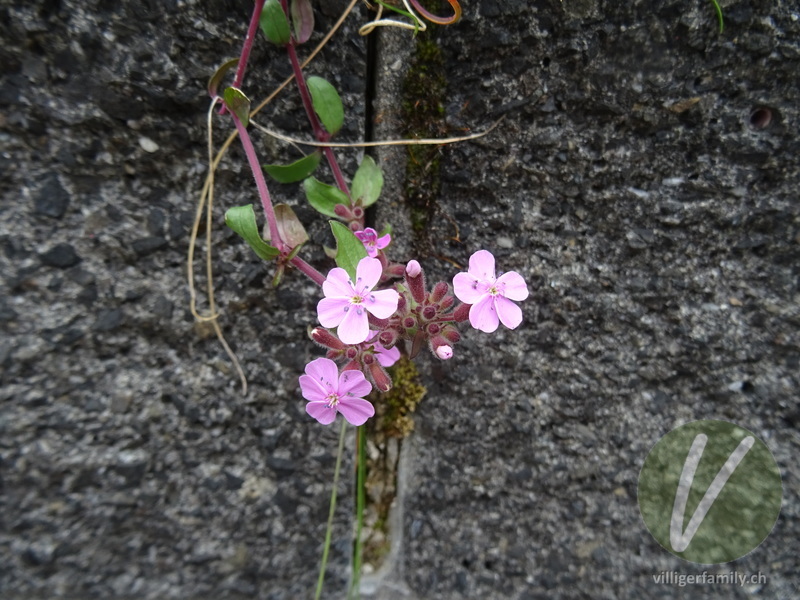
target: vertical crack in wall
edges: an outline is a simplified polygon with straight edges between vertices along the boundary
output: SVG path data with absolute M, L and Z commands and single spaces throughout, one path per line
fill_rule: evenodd
M 374 393 L 372 400 L 376 408 L 376 416 L 367 423 L 367 466 L 366 501 L 362 539 L 364 546 L 361 592 L 365 597 L 395 598 L 411 598 L 412 594 L 403 580 L 402 565 L 403 529 L 403 482 L 408 476 L 408 459 L 404 441 L 414 428 L 412 413 L 426 392 L 413 363 L 405 357 L 390 370 L 394 388 L 387 394 Z M 410 126 L 408 116 L 414 102 L 406 95 L 410 91 L 406 83 L 412 63 L 412 55 L 417 53 L 417 41 L 410 32 L 393 29 L 378 29 L 368 37 L 364 135 L 365 140 L 396 139 L 422 134 L 419 128 Z M 367 213 L 367 223 L 379 230 L 391 223 L 395 232 L 390 252 L 394 260 L 403 262 L 419 254 L 420 229 L 413 226 L 413 205 L 409 200 L 409 178 L 409 150 L 405 147 L 378 147 L 370 152 L 382 169 L 385 181 L 381 200 Z M 429 199 L 423 199 L 421 204 L 428 205 Z

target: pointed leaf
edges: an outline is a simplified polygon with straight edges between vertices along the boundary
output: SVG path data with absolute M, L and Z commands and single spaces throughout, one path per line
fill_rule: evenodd
M 310 176 L 319 164 L 322 156 L 322 152 L 318 150 L 288 165 L 264 165 L 263 168 L 272 178 L 281 183 L 292 183 L 300 181 Z
M 371 157 L 365 155 L 353 179 L 351 190 L 351 195 L 354 200 L 361 200 L 361 205 L 365 208 L 375 203 L 381 192 L 384 180 L 380 169 Z
M 267 0 L 262 10 L 259 24 L 267 39 L 272 43 L 279 45 L 285 45 L 289 43 L 291 38 L 291 33 L 288 20 L 279 0 Z
M 324 215 L 331 217 L 337 217 L 334 209 L 337 204 L 349 205 L 349 198 L 342 191 L 335 187 L 321 182 L 314 177 L 310 177 L 303 182 L 303 186 L 308 200 L 312 207 Z
M 225 215 L 225 224 L 242 237 L 261 259 L 270 260 L 279 255 L 278 249 L 271 246 L 262 239 L 259 234 L 254 211 L 252 205 L 245 205 L 247 206 L 234 207 L 228 210 Z
M 274 208 L 278 231 L 281 238 L 289 247 L 294 248 L 308 241 L 309 238 L 305 229 L 291 208 L 285 204 L 277 204 Z
M 285 271 L 285 267 L 283 264 L 279 264 L 272 282 L 272 287 L 278 287 L 282 280 Z
M 207 88 L 210 96 L 214 98 L 218 96 L 218 87 L 222 80 L 230 69 L 238 65 L 239 58 L 233 58 L 222 64 L 216 71 L 209 80 Z
M 355 282 L 356 276 L 356 268 L 360 260 L 368 255 L 362 242 L 356 238 L 352 231 L 346 226 L 341 223 L 334 221 L 330 221 L 331 228 L 334 236 L 337 242 L 337 251 L 335 259 L 337 265 L 345 270 Z
M 292 0 L 290 10 L 294 32 L 295 40 L 298 44 L 305 43 L 311 36 L 314 26 L 314 16 L 310 0 Z
M 246 128 L 249 122 L 250 104 L 250 100 L 239 88 L 229 87 L 225 89 L 223 96 L 226 106 L 236 115 Z
M 325 128 L 329 133 L 334 134 L 340 130 L 343 124 L 344 118 L 344 111 L 341 99 L 335 88 L 327 81 L 320 77 L 312 76 L 307 78 L 307 84 L 312 98 L 312 102 L 314 109 Z

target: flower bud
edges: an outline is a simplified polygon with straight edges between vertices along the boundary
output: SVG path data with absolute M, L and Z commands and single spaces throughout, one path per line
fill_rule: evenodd
M 343 350 L 345 346 L 336 336 L 326 329 L 320 327 L 316 327 L 309 333 L 312 340 L 324 347 L 335 350 Z
M 364 353 L 362 356 L 362 361 L 365 365 L 369 366 L 375 362 L 375 358 L 374 355 L 368 353 Z
M 445 338 L 440 335 L 436 335 L 431 338 L 430 343 L 430 347 L 433 353 L 439 358 L 443 360 L 447 360 L 453 356 L 453 349 Z
M 386 392 L 390 390 L 392 386 L 392 382 L 390 377 L 381 365 L 377 361 L 369 366 L 369 374 L 375 385 L 381 392 Z
M 458 343 L 461 339 L 461 335 L 459 331 L 454 327 L 449 325 L 444 327 L 441 331 L 441 335 L 452 344 Z
M 441 310 L 447 310 L 454 305 L 455 299 L 453 296 L 447 296 L 442 299 L 439 304 Z
M 415 302 L 421 304 L 425 301 L 426 295 L 424 277 L 423 273 L 421 269 L 415 277 L 408 274 L 408 268 L 405 279 L 406 284 Z
M 410 260 L 405 269 L 406 274 L 410 277 L 415 277 L 419 276 L 422 271 L 421 266 L 419 262 L 415 260 Z
M 359 206 L 355 206 L 352 210 L 353 215 L 356 219 L 360 219 L 364 216 L 364 212 L 363 208 Z
M 354 360 L 356 357 L 358 353 L 357 349 L 353 347 L 348 347 L 345 353 L 346 358 L 350 360 Z
M 406 312 L 405 311 L 407 305 L 407 301 L 406 296 L 402 293 L 399 294 L 397 312 L 400 313 Z
M 384 272 L 387 275 L 393 277 L 402 277 L 407 269 L 403 264 L 393 263 L 387 267 Z
M 381 332 L 378 338 L 379 343 L 386 349 L 391 349 L 396 344 L 397 340 L 397 333 L 393 330 L 386 330 Z
M 443 345 L 436 348 L 435 353 L 437 357 L 443 360 L 447 360 L 453 357 L 453 349 L 448 345 Z
M 456 322 L 463 322 L 469 319 L 469 312 L 472 305 L 466 304 L 461 304 L 454 310 L 454 318 Z
M 345 218 L 351 218 L 351 212 L 349 208 L 342 204 L 338 204 L 334 206 L 334 212 L 337 216 Z
M 343 372 L 349 370 L 357 370 L 355 371 L 361 370 L 360 366 L 358 362 L 354 360 L 352 360 L 346 364 L 343 368 L 342 370 Z
M 448 291 L 449 287 L 447 283 L 441 281 L 436 283 L 431 293 L 431 302 L 436 303 L 440 302 L 444 298 Z
M 432 323 L 427 326 L 427 330 L 428 334 L 432 335 L 436 335 L 437 334 L 441 331 L 441 327 L 436 323 Z
M 436 315 L 436 309 L 432 306 L 425 306 L 422 311 L 422 315 L 424 319 L 429 320 L 433 319 Z
M 370 313 L 368 313 L 368 323 L 373 327 L 378 330 L 383 329 L 389 325 L 389 319 L 381 319 L 376 317 Z
M 411 329 L 415 327 L 416 327 L 417 323 L 415 319 L 412 317 L 406 317 L 403 321 L 403 327 L 407 329 Z

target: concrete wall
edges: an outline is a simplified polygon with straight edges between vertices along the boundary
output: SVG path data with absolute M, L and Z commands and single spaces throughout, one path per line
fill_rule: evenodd
M 418 43 L 434 44 L 446 84 L 440 126 L 444 135 L 483 130 L 504 115 L 498 129 L 478 141 L 441 148 L 424 205 L 425 227 L 415 230 L 403 151 L 378 153 L 387 174 L 386 199 L 376 218 L 396 224 L 398 261 L 417 257 L 432 277 L 449 280 L 479 247 L 494 251 L 501 269 L 520 271 L 532 286 L 522 327 L 490 336 L 468 330 L 452 361 L 418 360 L 428 392 L 402 451 L 397 554 L 385 579 L 369 582 L 378 598 L 494 598 L 795 597 L 798 589 L 798 272 L 798 87 L 800 7 L 788 2 L 721 2 L 727 20 L 720 34 L 711 2 L 567 1 L 465 3 L 462 22 L 422 36 L 384 31 L 375 51 L 377 136 L 404 136 L 400 94 Z M 316 287 L 294 273 L 277 292 L 268 286 L 273 274 L 221 222 L 225 207 L 258 201 L 242 154 L 236 147 L 218 170 L 214 231 L 220 323 L 248 374 L 250 392 L 244 397 L 221 345 L 189 313 L 185 277 L 188 234 L 205 171 L 205 81 L 223 59 L 237 55 L 250 11 L 249 2 L 63 2 L 3 3 L 0 72 L 2 338 L 0 342 L 0 594 L 5 598 L 311 598 L 324 534 L 338 430 L 309 421 L 296 381 L 306 362 L 320 354 L 304 333 L 315 320 Z M 658 545 L 643 525 L 635 497 L 639 470 L 651 446 L 674 426 L 704 417 L 734 421 L 768 442 L 784 477 L 784 506 L 773 533 L 750 555 L 729 565 L 706 567 L 678 560 Z M 342 139 L 361 140 L 367 96 L 367 44 L 355 31 L 368 15 L 361 5 L 309 71 L 332 78 L 349 108 Z M 347 453 L 325 596 L 344 598 L 349 574 L 353 497 Z M 284 55 L 259 41 L 245 88 L 254 99 L 263 97 L 290 72 Z M 652 577 L 665 570 L 687 574 L 734 571 L 766 574 L 766 586 L 656 586 Z M 289 185 L 272 188 L 276 199 L 293 203 L 312 237 L 307 259 L 324 271 L 326 226 Z M 297 96 L 290 89 L 263 113 L 262 120 L 288 132 L 307 132 Z M 318 32 L 329 29 L 345 4 L 337 0 L 317 8 Z M 264 163 L 278 156 L 282 148 L 261 139 Z M 346 172 L 353 173 L 356 152 L 341 152 Z M 230 128 L 218 118 L 218 143 Z

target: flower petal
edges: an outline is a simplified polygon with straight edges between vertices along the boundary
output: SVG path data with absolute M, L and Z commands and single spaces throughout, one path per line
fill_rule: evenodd
M 350 424 L 358 426 L 362 425 L 369 418 L 375 415 L 375 411 L 373 406 L 369 401 L 359 398 L 342 398 L 337 407 L 338 410 Z
M 392 316 L 397 309 L 399 298 L 398 292 L 392 289 L 373 291 L 368 293 L 364 300 L 364 305 L 368 311 L 376 317 L 382 319 L 387 319 Z
M 354 397 L 362 398 L 367 395 L 372 391 L 372 386 L 361 371 L 353 370 L 346 370 L 340 374 L 338 384 L 338 392 L 341 398 L 349 397 L 351 399 Z
M 335 362 L 329 358 L 319 357 L 307 364 L 304 370 L 307 375 L 318 381 L 321 381 L 326 388 L 331 391 L 338 382 L 339 372 L 338 368 Z
M 520 274 L 514 271 L 510 271 L 505 273 L 498 278 L 496 284 L 502 295 L 511 300 L 520 301 L 525 300 L 529 294 L 528 288 L 526 283 Z
M 382 249 L 386 247 L 390 244 L 391 240 L 391 235 L 389 234 L 385 234 L 385 235 L 378 238 L 377 241 L 377 248 Z
M 337 297 L 324 298 L 318 303 L 317 308 L 318 320 L 322 326 L 330 328 L 339 326 L 348 313 L 345 309 L 349 310 L 351 305 L 347 298 Z
M 372 228 L 368 227 L 361 231 L 354 232 L 354 234 L 362 243 L 373 242 L 377 239 L 377 232 Z
M 470 257 L 469 262 L 469 274 L 479 279 L 484 280 L 493 281 L 495 277 L 495 258 L 491 253 L 485 250 L 479 250 Z
M 301 375 L 299 378 L 299 382 L 302 395 L 305 399 L 313 402 L 326 401 L 328 395 L 330 391 L 324 384 L 314 377 L 307 375 Z
M 477 303 L 472 305 L 469 312 L 469 318 L 471 325 L 475 328 L 488 333 L 492 333 L 498 328 L 499 320 L 495 307 L 494 299 L 491 295 L 487 295 Z
M 306 412 L 320 423 L 324 425 L 328 425 L 334 421 L 337 413 L 337 409 L 329 406 L 326 402 L 309 402 L 306 406 Z
M 453 280 L 454 294 L 460 301 L 469 304 L 476 304 L 485 294 L 485 286 L 480 285 L 476 278 L 467 273 L 458 273 Z
M 354 293 L 353 287 L 348 274 L 343 268 L 335 267 L 329 271 L 328 275 L 322 286 L 325 297 L 352 297 Z
M 356 273 L 356 291 L 360 293 L 366 289 L 370 290 L 379 282 L 383 269 L 380 260 L 369 257 L 365 257 L 360 260 L 357 266 Z
M 396 346 L 390 349 L 383 348 L 379 343 L 374 346 L 376 353 L 376 357 L 380 365 L 384 367 L 390 367 L 396 363 L 400 359 L 401 355 L 400 351 Z
M 363 305 L 350 305 L 348 311 L 344 312 L 344 316 L 339 325 L 337 331 L 339 339 L 346 344 L 357 344 L 365 341 L 369 333 L 369 328 L 367 311 Z
M 496 299 L 495 306 L 500 320 L 504 325 L 510 329 L 514 329 L 521 324 L 523 318 L 521 309 L 510 300 L 499 295 Z

